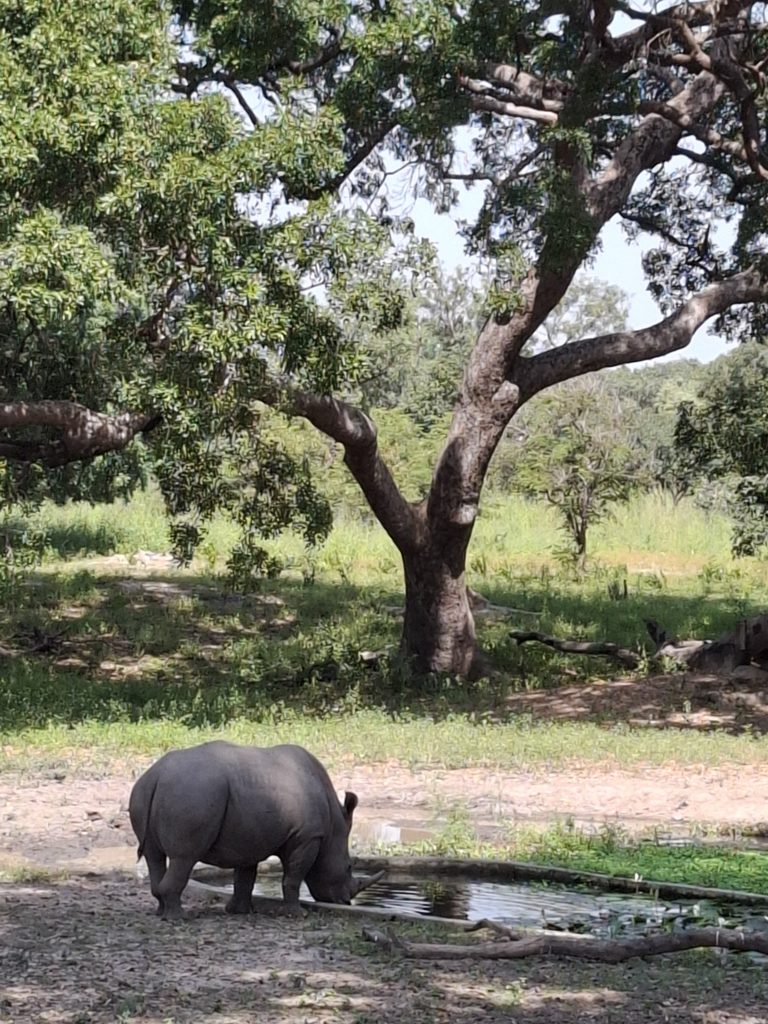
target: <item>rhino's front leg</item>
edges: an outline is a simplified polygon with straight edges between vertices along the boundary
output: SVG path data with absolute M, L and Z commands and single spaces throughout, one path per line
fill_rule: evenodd
M 232 898 L 227 902 L 225 909 L 227 913 L 236 914 L 249 914 L 252 910 L 252 892 L 256 877 L 258 865 L 246 868 L 236 868 L 234 872 L 234 892 Z
M 316 860 L 320 850 L 320 840 L 314 840 L 295 848 L 281 858 L 283 866 L 283 877 L 282 888 L 285 907 L 284 912 L 293 916 L 300 913 L 299 893 L 300 887 Z

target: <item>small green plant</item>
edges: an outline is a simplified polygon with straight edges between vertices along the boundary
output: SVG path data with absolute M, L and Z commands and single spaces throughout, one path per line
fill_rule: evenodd
M 198 556 L 203 559 L 210 573 L 215 571 L 219 555 L 218 551 L 214 542 L 209 538 L 204 541 L 197 549 Z
M 0 522 L 0 594 L 7 600 L 18 594 L 20 586 L 28 576 L 31 570 L 41 563 L 46 549 L 46 538 L 44 532 L 32 526 L 27 525 L 23 520 L 11 519 L 5 515 Z

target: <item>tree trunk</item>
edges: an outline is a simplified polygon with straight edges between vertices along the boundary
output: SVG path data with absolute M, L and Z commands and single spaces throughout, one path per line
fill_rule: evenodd
M 465 576 L 465 561 L 466 543 L 462 540 L 449 552 L 428 545 L 425 550 L 403 554 L 405 578 L 405 611 L 401 647 L 401 651 L 416 672 L 449 672 L 465 677 L 478 675 L 481 670 L 481 662 L 476 639 L 474 621 L 468 597 Z

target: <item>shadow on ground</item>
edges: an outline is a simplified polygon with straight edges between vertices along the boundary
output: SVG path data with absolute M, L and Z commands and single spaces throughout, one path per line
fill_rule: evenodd
M 616 667 L 606 659 L 564 656 L 531 644 L 519 649 L 507 636 L 522 620 L 478 620 L 479 635 L 499 671 L 493 679 L 470 685 L 448 677 L 411 678 L 395 656 L 401 619 L 391 611 L 403 602 L 395 590 L 319 580 L 308 586 L 289 578 L 263 582 L 259 592 L 245 597 L 226 591 L 218 578 L 158 566 L 130 564 L 124 556 L 111 556 L 68 574 L 38 573 L 8 597 L 0 624 L 1 641 L 15 656 L 3 658 L 4 686 L 0 696 L 0 730 L 55 723 L 180 719 L 193 726 L 218 726 L 238 717 L 258 718 L 288 708 L 320 715 L 370 708 L 441 718 L 452 713 L 479 712 L 497 721 L 524 714 L 540 719 L 567 719 L 661 727 L 765 731 L 768 727 L 768 698 L 758 687 L 680 675 L 646 680 L 616 678 Z M 753 608 L 740 605 L 738 615 L 732 598 L 638 592 L 617 603 L 601 588 L 579 594 L 565 584 L 559 594 L 549 578 L 537 591 L 535 580 L 486 592 L 493 603 L 538 613 L 538 628 L 639 646 L 645 639 L 643 620 L 654 616 L 679 636 L 715 636 Z M 359 656 L 364 651 L 390 651 L 375 668 L 365 667 Z
M 122 880 L 79 879 L 52 885 L 0 885 L 0 1020 L 23 1024 L 55 1019 L 70 1024 L 104 1024 L 130 1020 L 134 1024 L 244 1024 L 260 1019 L 275 1024 L 430 1024 L 449 1021 L 453 1024 L 560 1024 L 574 1022 L 641 1024 L 673 1019 L 679 1024 L 756 1024 L 764 1019 L 768 982 L 766 972 L 738 955 L 719 961 L 713 953 L 663 957 L 613 967 L 542 959 L 488 963 L 403 961 L 378 951 L 360 939 L 360 923 L 308 913 L 300 920 L 255 916 L 233 919 L 201 898 L 188 898 L 191 918 L 176 926 L 155 919 L 148 890 L 134 879 Z M 396 927 L 409 937 L 425 937 L 423 928 Z M 451 935 L 431 933 L 431 941 L 451 941 Z

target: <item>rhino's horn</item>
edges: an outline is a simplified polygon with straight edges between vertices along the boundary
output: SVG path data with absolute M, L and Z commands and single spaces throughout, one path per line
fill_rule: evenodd
M 386 874 L 386 870 L 381 870 L 372 875 L 360 876 L 354 876 L 352 884 L 352 896 L 356 895 L 363 890 L 374 884 L 382 878 Z

